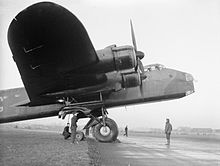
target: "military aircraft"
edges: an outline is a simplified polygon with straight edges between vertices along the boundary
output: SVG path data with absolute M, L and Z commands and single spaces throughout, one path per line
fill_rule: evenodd
M 98 141 L 105 142 L 111 142 L 117 139 L 118 133 L 118 128 L 115 121 L 107 117 L 107 108 L 144 103 L 175 99 L 186 96 L 194 92 L 193 75 L 172 69 L 166 68 L 162 65 L 158 64 L 143 66 L 141 60 L 144 56 L 144 52 L 138 51 L 133 28 L 131 21 L 131 30 L 133 46 L 120 46 L 112 45 L 100 50 L 95 50 L 83 25 L 72 13 L 63 7 L 57 4 L 49 2 L 41 2 L 32 5 L 20 12 L 12 21 L 8 30 L 8 42 L 13 55 L 14 60 L 20 73 L 25 88 L 19 88 L 0 91 L 0 123 L 10 122 L 44 117 L 57 116 L 64 119 L 66 115 L 78 112 L 78 118 L 90 118 L 84 129 L 91 128 L 94 136 Z M 134 116 L 141 116 L 136 114 Z

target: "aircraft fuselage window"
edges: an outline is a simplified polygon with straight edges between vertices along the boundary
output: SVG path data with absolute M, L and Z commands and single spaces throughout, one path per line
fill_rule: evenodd
M 145 68 L 145 71 L 148 71 L 159 70 L 159 71 L 163 69 L 165 67 L 162 65 L 157 65 L 159 64 L 155 65 L 151 65 L 143 67 Z

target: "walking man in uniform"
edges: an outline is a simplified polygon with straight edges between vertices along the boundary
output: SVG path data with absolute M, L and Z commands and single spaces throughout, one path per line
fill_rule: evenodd
M 73 114 L 73 117 L 71 119 L 71 143 L 79 143 L 74 139 L 76 139 L 76 135 L 77 123 L 78 120 L 77 115 L 79 113 L 77 113 Z
M 172 126 L 169 120 L 170 119 L 166 119 L 165 131 L 167 142 L 166 146 L 167 145 L 170 145 L 170 137 L 172 129 Z

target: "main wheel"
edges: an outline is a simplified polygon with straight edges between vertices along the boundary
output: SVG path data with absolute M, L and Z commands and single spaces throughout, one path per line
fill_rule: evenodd
M 116 140 L 118 135 L 118 129 L 117 125 L 115 121 L 109 118 L 106 118 L 105 120 L 106 126 L 103 125 L 103 123 L 98 123 L 98 124 L 94 126 L 93 131 L 93 135 L 98 141 L 103 142 L 112 142 Z M 102 122 L 102 119 L 101 120 Z

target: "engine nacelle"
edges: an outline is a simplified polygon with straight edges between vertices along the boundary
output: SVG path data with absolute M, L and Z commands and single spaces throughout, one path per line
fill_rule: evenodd
M 125 46 L 117 47 L 114 45 L 112 46 L 110 46 L 102 50 L 97 51 L 98 56 L 99 58 L 99 62 L 95 67 L 95 71 L 99 70 L 103 72 L 118 71 L 120 71 L 134 68 L 137 64 L 136 57 L 133 47 L 129 46 Z
M 122 86 L 123 88 L 127 88 L 139 86 L 141 85 L 141 80 L 140 73 L 136 72 L 131 72 L 133 73 L 125 73 L 121 74 L 122 76 Z
M 129 69 L 130 69 L 134 68 L 137 64 L 136 58 L 133 48 L 130 46 L 122 46 L 120 47 L 113 47 L 112 50 L 114 56 L 115 70 L 118 71 Z

